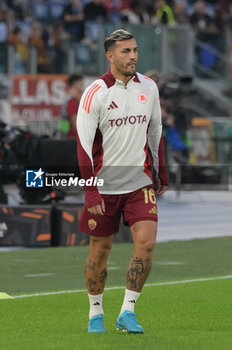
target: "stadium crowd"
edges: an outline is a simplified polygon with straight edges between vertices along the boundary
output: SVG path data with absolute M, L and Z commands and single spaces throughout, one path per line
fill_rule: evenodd
M 146 0 L 142 1 L 136 0 L 46 0 L 2 0 L 0 7 L 0 48 L 4 49 L 8 43 L 14 45 L 18 62 L 17 73 L 24 73 L 29 53 L 28 46 L 37 48 L 38 73 L 54 73 L 54 66 L 57 73 L 61 73 L 63 69 L 64 53 L 68 45 L 78 43 L 93 45 L 98 41 L 99 24 L 107 21 L 112 23 L 127 22 L 131 24 L 147 24 L 160 25 L 189 24 L 194 28 L 199 39 L 205 41 L 211 41 L 215 46 L 220 45 L 220 34 L 227 28 L 232 29 L 232 0 L 216 0 L 201 1 L 185 0 Z M 1 54 L 0 61 L 4 61 L 4 50 L 0 50 Z

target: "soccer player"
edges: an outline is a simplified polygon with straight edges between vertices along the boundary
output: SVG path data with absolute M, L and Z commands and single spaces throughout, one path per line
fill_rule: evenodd
M 77 112 L 79 107 L 79 103 L 83 92 L 83 77 L 77 74 L 73 74 L 68 77 L 67 83 L 68 89 L 68 93 L 66 97 L 65 101 L 61 108 L 61 122 L 59 127 L 63 133 L 63 137 L 73 138 L 76 137 L 76 122 Z M 62 129 L 63 126 L 64 132 Z
M 85 180 L 96 176 L 104 180 L 104 186 L 85 187 L 85 202 L 79 226 L 80 230 L 90 234 L 90 249 L 86 264 L 85 275 L 90 305 L 88 332 L 105 332 L 102 303 L 104 288 L 107 276 L 107 261 L 112 245 L 113 235 L 118 232 L 121 214 L 123 214 L 124 223 L 130 227 L 134 245 L 134 250 L 127 269 L 125 295 L 121 310 L 116 323 L 117 329 L 124 330 L 133 333 L 143 333 L 144 331 L 135 318 L 134 307 L 149 273 L 152 263 L 152 254 L 156 243 L 157 225 L 157 206 L 151 171 L 152 160 L 157 171 L 156 194 L 161 195 L 166 191 L 168 183 L 161 134 L 162 130 L 161 113 L 158 90 L 154 81 L 136 72 L 136 65 L 138 57 L 138 49 L 136 41 L 132 34 L 124 30 L 119 29 L 108 36 L 104 43 L 107 58 L 110 64 L 110 71 L 92 83 L 85 91 L 81 99 L 77 119 L 78 153 L 78 160 L 82 176 Z

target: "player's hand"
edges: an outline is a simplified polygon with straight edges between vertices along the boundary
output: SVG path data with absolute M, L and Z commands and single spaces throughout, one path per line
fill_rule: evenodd
M 101 204 L 94 206 L 90 207 L 87 209 L 89 213 L 99 216 L 104 215 L 105 211 L 105 204 L 103 198 Z
M 157 196 L 161 196 L 162 195 L 166 192 L 168 187 L 167 185 L 163 185 L 162 186 L 161 181 L 158 177 L 156 180 L 155 189 L 155 193 Z

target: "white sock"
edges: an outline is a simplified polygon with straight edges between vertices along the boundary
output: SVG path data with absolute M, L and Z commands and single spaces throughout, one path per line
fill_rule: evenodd
M 99 314 L 104 314 L 102 305 L 103 293 L 102 294 L 96 295 L 94 295 L 88 294 L 90 305 L 89 315 L 89 319 L 90 319 L 95 316 Z
M 123 303 L 120 314 L 121 314 L 126 310 L 130 310 L 128 311 L 134 312 L 134 310 L 135 304 L 141 293 L 136 292 L 126 289 L 125 290 L 125 294 Z

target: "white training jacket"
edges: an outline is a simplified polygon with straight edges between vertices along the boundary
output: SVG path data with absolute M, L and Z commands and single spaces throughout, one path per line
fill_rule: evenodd
M 104 180 L 104 186 L 100 187 L 94 186 L 90 188 L 85 187 L 87 206 L 98 205 L 101 201 L 100 194 L 120 194 L 134 191 L 152 183 L 151 168 L 152 162 L 155 167 L 163 185 L 167 183 L 163 146 L 159 149 L 162 131 L 161 112 L 158 89 L 154 81 L 137 72 L 126 85 L 122 81 L 115 79 L 110 71 L 89 85 L 82 96 L 79 106 L 77 117 L 78 160 L 82 178 L 87 179 L 94 177 Z

